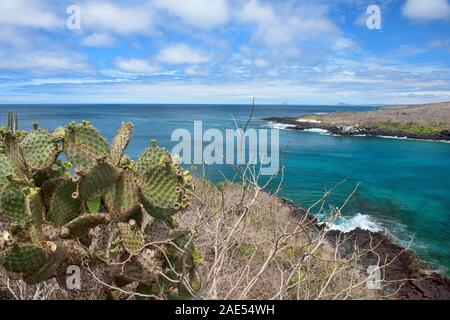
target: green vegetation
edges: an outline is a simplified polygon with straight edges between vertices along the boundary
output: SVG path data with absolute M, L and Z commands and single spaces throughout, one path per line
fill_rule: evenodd
M 103 278 L 112 279 L 120 274 L 121 283 L 109 283 L 118 286 L 134 282 L 142 286 L 151 287 L 158 282 L 158 287 L 171 292 L 184 291 L 184 285 L 178 278 L 188 279 L 193 263 L 200 264 L 203 258 L 197 253 L 192 257 L 193 247 L 187 240 L 188 231 L 179 229 L 173 218 L 174 214 L 184 211 L 190 203 L 190 192 L 192 188 L 192 178 L 189 172 L 182 169 L 166 150 L 157 146 L 156 141 L 152 141 L 151 146 L 143 151 L 136 161 L 132 161 L 124 152 L 131 138 L 133 127 L 132 123 L 123 123 L 111 145 L 92 125 L 85 121 L 79 124 L 74 123 L 58 128 L 52 133 L 33 124 L 31 132 L 19 131 L 17 119 L 8 114 L 8 125 L 0 129 L 0 265 L 28 283 L 36 284 L 53 277 L 65 279 L 67 266 L 75 264 L 101 266 Z M 173 280 L 161 275 L 168 272 L 175 276 Z M 69 162 L 62 163 L 59 159 L 63 154 Z M 158 247 L 151 244 L 157 241 Z
M 376 127 L 381 129 L 390 130 L 396 132 L 401 132 L 407 134 L 415 134 L 419 135 L 434 134 L 439 134 L 445 130 L 449 127 L 440 124 L 432 125 L 424 126 L 426 125 L 420 125 L 413 123 L 405 123 L 385 122 L 375 123 Z

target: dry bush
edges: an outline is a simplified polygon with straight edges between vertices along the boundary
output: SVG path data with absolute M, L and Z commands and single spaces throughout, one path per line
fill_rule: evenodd
M 193 206 L 189 211 L 180 217 L 180 224 L 195 230 L 195 236 L 193 242 L 198 253 L 197 270 L 201 285 L 196 297 L 203 299 L 376 299 L 381 291 L 366 288 L 368 277 L 365 269 L 358 263 L 361 256 L 368 253 L 356 250 L 350 259 L 341 258 L 339 252 L 339 242 L 332 245 L 326 240 L 327 228 L 319 228 L 317 223 L 309 214 L 287 204 L 275 195 L 271 195 L 265 192 L 251 179 L 244 178 L 242 185 L 223 183 L 216 187 L 202 179 L 197 179 Z M 330 193 L 326 192 L 323 197 L 314 205 L 320 207 Z M 335 208 L 335 219 L 339 213 L 340 208 Z M 383 268 L 380 261 L 379 268 Z
M 60 288 L 55 279 L 51 279 L 36 285 L 28 285 L 23 280 L 12 278 L 4 269 L 0 267 L 0 300 L 4 299 L 13 300 L 43 300 L 64 299 L 66 294 Z

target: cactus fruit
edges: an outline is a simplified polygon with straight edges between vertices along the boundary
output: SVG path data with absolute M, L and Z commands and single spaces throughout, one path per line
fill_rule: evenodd
M 172 253 L 169 245 L 160 243 L 169 254 L 165 258 L 160 249 L 153 248 L 153 242 L 177 242 L 177 246 L 182 246 L 181 240 L 187 231 L 179 230 L 171 221 L 171 215 L 182 211 L 189 203 L 188 192 L 192 187 L 190 174 L 179 166 L 166 149 L 158 147 L 154 140 L 151 147 L 143 151 L 135 163 L 124 152 L 131 138 L 133 127 L 132 123 L 122 123 L 110 147 L 98 130 L 87 122 L 59 127 L 52 134 L 34 123 L 32 132 L 18 131 L 17 118 L 10 114 L 8 127 L 0 128 L 0 265 L 9 271 L 17 274 L 28 283 L 35 284 L 53 277 L 60 279 L 64 266 L 91 262 L 103 270 L 105 279 L 109 279 L 118 286 L 135 282 L 147 288 L 158 287 L 167 262 L 167 257 L 175 259 L 173 264 L 181 274 L 180 266 L 190 257 Z M 61 154 L 71 163 L 63 163 L 58 159 Z

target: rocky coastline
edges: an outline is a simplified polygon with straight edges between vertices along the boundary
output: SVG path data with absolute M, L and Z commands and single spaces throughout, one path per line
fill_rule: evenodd
M 299 117 L 269 117 L 262 120 L 280 124 L 288 125 L 290 130 L 297 130 L 301 131 L 311 129 L 319 129 L 324 130 L 333 135 L 346 136 L 367 136 L 390 137 L 404 138 L 422 140 L 446 141 L 450 141 L 450 130 L 444 130 L 438 133 L 417 133 L 401 131 L 373 126 L 366 126 L 342 124 L 335 124 L 323 123 L 316 121 L 305 121 L 299 122 Z
M 355 252 L 355 250 L 361 251 L 371 249 L 368 253 L 363 255 L 359 261 L 361 270 L 366 270 L 370 266 L 380 264 L 386 266 L 381 270 L 382 284 L 382 294 L 385 298 L 408 300 L 450 300 L 450 279 L 446 276 L 433 271 L 432 267 L 422 261 L 410 250 L 404 248 L 396 243 L 388 236 L 382 232 L 376 232 L 357 228 L 348 232 L 342 232 L 338 230 L 329 230 L 327 234 L 327 241 L 332 245 L 339 242 L 340 253 L 342 258 L 350 258 Z M 283 203 L 288 206 L 297 214 L 303 218 L 306 213 L 306 211 L 288 200 L 283 199 Z M 319 231 L 327 226 L 318 222 L 316 218 L 308 215 L 307 219 L 314 223 Z

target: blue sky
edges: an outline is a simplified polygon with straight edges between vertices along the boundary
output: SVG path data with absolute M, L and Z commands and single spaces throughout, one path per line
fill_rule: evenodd
M 254 95 L 258 103 L 321 104 L 349 103 L 360 104 L 450 101 L 450 0 L 339 0 L 335 1 L 195 0 L 98 0 L 0 0 L 0 103 L 248 103 Z M 381 29 L 368 29 L 366 22 L 368 18 L 367 7 L 378 4 L 381 14 Z M 67 7 L 75 4 L 80 10 L 80 29 L 67 28 Z

